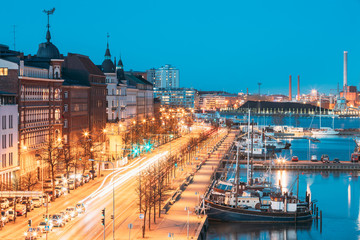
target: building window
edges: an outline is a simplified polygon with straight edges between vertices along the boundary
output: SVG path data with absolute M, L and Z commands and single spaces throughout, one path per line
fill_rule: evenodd
M 58 120 L 56 121 L 60 120 L 60 111 L 61 110 L 57 109 L 55 111 L 55 120 Z
M 2 168 L 5 168 L 6 166 L 6 154 L 2 154 Z
M 8 68 L 0 68 L 0 76 L 7 76 L 8 74 Z
M 65 91 L 64 94 L 64 98 L 68 98 L 68 91 Z
M 57 100 L 61 99 L 60 98 L 60 89 L 55 89 L 54 99 L 55 98 Z
M 13 134 L 9 134 L 9 147 L 13 147 Z
M 5 149 L 6 147 L 6 135 L 2 135 L 2 149 Z
M 6 116 L 2 116 L 2 129 L 6 129 Z
M 64 121 L 64 128 L 67 128 L 68 126 L 68 120 L 66 118 Z
M 12 129 L 13 127 L 13 115 L 9 115 L 9 129 Z
M 11 153 L 13 152 L 9 153 L 9 166 L 12 166 L 13 164 L 13 153 Z
M 65 104 L 64 107 L 64 112 L 68 112 L 68 104 Z

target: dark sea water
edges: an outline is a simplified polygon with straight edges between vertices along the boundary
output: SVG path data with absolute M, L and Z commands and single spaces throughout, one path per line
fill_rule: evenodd
M 294 192 L 296 187 L 295 181 L 298 173 L 299 175 L 299 197 L 304 199 L 306 191 L 310 192 L 312 200 L 316 200 L 320 210 L 323 212 L 323 219 L 322 228 L 320 232 L 320 224 L 315 222 L 307 224 L 294 225 L 294 224 L 285 225 L 273 224 L 250 224 L 228 223 L 210 222 L 207 239 L 211 240 L 224 239 L 234 240 L 241 239 L 278 239 L 282 240 L 299 239 L 360 239 L 360 187 L 359 172 L 318 172 L 272 171 L 271 180 L 274 184 L 278 184 L 280 179 L 282 186 L 288 189 L 294 184 Z M 321 154 L 329 154 L 331 161 L 334 157 L 343 160 L 348 160 L 355 147 L 355 143 L 351 137 L 333 137 L 329 138 L 321 138 L 319 143 L 310 143 L 310 155 L 316 154 L 320 158 Z M 297 155 L 301 159 L 307 159 L 309 152 L 309 144 L 308 140 L 299 139 L 301 140 L 293 140 L 291 149 L 280 153 L 290 159 L 292 155 Z M 241 168 L 241 180 L 246 181 L 246 170 Z M 255 176 L 263 176 L 264 172 L 254 172 Z

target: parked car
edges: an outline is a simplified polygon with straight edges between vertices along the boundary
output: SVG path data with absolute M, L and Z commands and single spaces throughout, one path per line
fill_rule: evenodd
M 5 222 L 3 223 L 8 223 L 9 221 L 9 212 L 6 210 L 2 210 L 1 213 L 1 221 Z
M 56 227 L 61 227 L 65 226 L 65 222 L 64 219 L 63 219 L 61 214 L 55 214 L 51 215 L 51 220 L 50 220 L 53 226 Z
M 298 162 L 298 160 L 299 160 L 297 156 L 293 156 L 291 160 L 293 162 Z
M 96 176 L 97 178 L 97 169 L 92 170 L 88 171 L 93 174 L 95 178 Z
M 17 216 L 21 216 L 25 214 L 26 212 L 26 206 L 18 204 L 17 206 L 16 204 L 16 210 Z
M 32 201 L 33 200 L 25 200 L 21 202 L 21 204 L 27 207 L 27 211 L 29 212 L 33 210 L 34 209 L 34 205 Z
M 74 190 L 75 188 L 75 184 L 74 180 L 68 180 L 68 182 L 67 183 L 70 190 Z
M 85 207 L 84 203 L 78 203 L 77 205 L 76 203 L 76 208 L 77 212 L 81 214 L 85 212 Z
M 48 223 L 44 221 L 42 222 L 40 222 L 38 226 L 42 232 L 43 233 L 47 232 L 48 231 L 52 231 L 52 223 Z
M 312 155 L 311 158 L 312 163 L 313 162 L 317 162 L 318 160 L 316 155 Z
M 37 228 L 30 228 L 24 233 L 25 237 L 26 240 L 35 240 L 42 237 L 42 230 L 40 228 L 36 227 Z
M 88 174 L 84 174 L 83 177 L 84 182 L 87 183 L 90 181 L 90 176 Z
M 72 218 L 76 218 L 74 217 L 78 216 L 78 213 L 75 207 L 68 207 L 67 209 L 66 207 L 66 212 L 68 212 L 71 217 Z
M 51 199 L 53 196 L 53 191 L 50 189 L 48 189 L 44 191 Z M 56 196 L 55 195 L 55 197 L 56 197 Z
M 44 185 L 43 183 L 44 188 L 48 188 L 52 187 L 53 181 L 52 183 L 52 179 L 48 179 L 44 180 Z
M 56 175 L 55 178 L 58 182 L 64 182 L 66 179 L 63 174 L 59 174 L 61 175 Z
M 71 220 L 71 217 L 69 213 L 65 211 L 59 213 L 63 216 L 63 219 L 67 222 Z
M 339 158 L 334 158 L 333 163 L 340 163 L 340 162 Z
M 360 153 L 356 152 L 354 153 L 352 153 L 351 156 L 351 162 L 359 162 L 360 158 Z
M 57 186 L 56 185 L 55 190 L 59 190 L 61 194 L 62 195 L 66 194 L 67 190 L 67 188 L 62 186 Z
M 50 202 L 51 200 L 51 196 L 47 195 L 43 195 L 45 196 L 40 196 L 38 197 L 42 200 L 42 204 L 46 204 L 46 201 Z
M 38 197 L 33 197 L 32 200 L 34 207 L 38 208 L 42 206 L 42 199 Z
M 75 180 L 76 187 L 79 187 L 83 185 L 83 183 L 81 179 L 80 181 L 77 177 Z
M 9 202 L 9 207 L 12 207 L 14 204 L 14 200 L 16 199 L 12 198 L 7 198 Z
M 9 221 L 13 221 L 15 217 L 14 214 L 14 210 L 13 209 L 9 209 L 8 212 L 8 217 Z
M 0 200 L 0 207 L 1 209 L 5 209 L 9 207 L 9 203 L 8 199 L 4 198 Z
M 329 156 L 327 154 L 323 154 L 321 157 L 321 161 L 324 163 L 330 163 Z

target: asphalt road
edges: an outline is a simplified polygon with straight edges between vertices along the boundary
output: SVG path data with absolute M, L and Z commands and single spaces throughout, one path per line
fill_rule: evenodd
M 115 170 L 114 174 L 110 171 L 104 171 L 106 176 L 90 182 L 75 190 L 70 194 L 62 197 L 53 202 L 49 206 L 49 214 L 56 213 L 64 210 L 69 206 L 75 206 L 75 204 L 81 201 L 85 202 L 86 206 L 86 212 L 73 219 L 61 228 L 53 228 L 53 231 L 48 234 L 48 239 L 103 239 L 103 235 L 104 227 L 101 223 L 101 209 L 106 208 L 105 235 L 106 239 L 112 239 L 113 225 L 111 218 L 113 207 L 113 185 L 114 183 L 115 195 L 115 239 L 128 239 L 127 231 L 122 230 L 127 228 L 128 220 L 138 216 L 138 207 L 136 191 L 136 177 L 140 171 L 146 168 L 153 163 L 163 160 L 169 154 L 170 148 L 170 142 L 141 157 L 137 158 L 133 160 L 126 166 Z M 28 218 L 20 217 L 16 218 L 16 223 L 10 222 L 0 231 L 0 239 L 13 239 L 24 239 L 24 232 L 28 229 L 27 220 L 32 218 L 32 225 L 37 226 L 43 219 L 45 208 L 40 208 L 28 213 Z M 171 144 L 172 154 L 177 151 L 179 147 L 187 143 L 192 135 L 203 131 L 203 128 L 198 128 L 192 133 L 172 141 Z M 44 235 L 41 239 L 46 239 Z

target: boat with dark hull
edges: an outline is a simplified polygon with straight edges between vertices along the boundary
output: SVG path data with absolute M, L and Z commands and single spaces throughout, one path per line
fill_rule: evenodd
M 310 198 L 310 194 L 306 193 L 305 200 L 299 200 L 299 174 L 296 179 L 296 195 L 293 192 L 295 181 L 288 190 L 284 191 L 280 180 L 278 186 L 273 185 L 270 180 L 257 178 L 253 178 L 253 165 L 248 153 L 247 176 L 247 182 L 240 182 L 239 169 L 239 148 L 241 148 L 241 142 L 238 141 L 233 144 L 237 147 L 236 156 L 235 178 L 234 181 L 227 180 L 227 173 L 225 172 L 218 179 L 214 179 L 211 185 L 205 195 L 202 202 L 201 207 L 206 213 L 209 219 L 218 221 L 227 222 L 286 223 L 307 222 L 313 220 L 312 211 L 312 204 Z M 248 150 L 250 145 L 253 147 L 253 135 L 252 133 L 251 143 L 247 142 Z M 269 165 L 269 177 L 271 174 L 271 165 Z M 250 129 L 250 118 L 249 116 L 248 129 Z M 224 169 L 230 170 L 232 167 Z
M 285 223 L 306 222 L 312 220 L 312 216 L 311 212 L 307 211 L 303 212 L 286 212 L 264 211 L 255 209 L 237 208 L 232 208 L 234 207 L 219 204 L 206 200 L 205 199 L 207 217 L 211 220 L 227 222 L 246 222 L 269 223 L 279 223 L 277 222 Z

